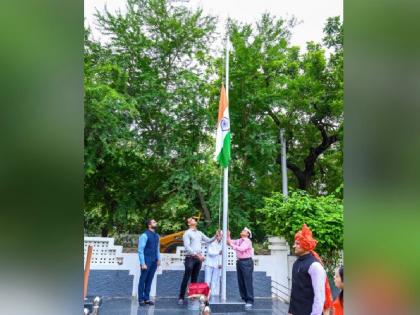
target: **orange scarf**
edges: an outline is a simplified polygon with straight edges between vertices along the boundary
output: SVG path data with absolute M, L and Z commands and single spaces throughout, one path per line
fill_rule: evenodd
M 333 303 L 333 315 L 344 315 L 343 305 L 342 305 L 340 300 L 338 297 Z

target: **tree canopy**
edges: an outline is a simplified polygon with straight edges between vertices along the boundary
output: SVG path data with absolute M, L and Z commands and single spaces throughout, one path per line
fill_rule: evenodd
M 184 230 L 184 218 L 200 212 L 204 219 L 199 225 L 204 231 L 211 233 L 218 228 L 220 203 L 221 170 L 213 159 L 219 93 L 224 77 L 224 53 L 220 39 L 224 36 L 216 32 L 216 18 L 165 0 L 128 0 L 126 13 L 97 12 L 96 19 L 105 40 L 94 40 L 88 28 L 85 33 L 85 232 L 91 234 L 112 235 L 122 233 L 139 233 L 144 227 L 143 220 L 152 216 L 159 222 L 161 234 Z M 308 42 L 305 52 L 289 42 L 296 22 L 264 14 L 255 25 L 230 20 L 227 27 L 231 44 L 229 96 L 232 138 L 232 156 L 229 181 L 229 223 L 233 234 L 237 234 L 245 225 L 253 229 L 258 241 L 268 234 L 268 227 L 257 223 L 266 198 L 281 190 L 281 170 L 279 132 L 282 127 L 286 130 L 288 179 L 291 188 L 300 189 L 315 197 L 332 194 L 342 183 L 343 77 L 343 26 L 338 16 L 326 20 L 323 43 Z

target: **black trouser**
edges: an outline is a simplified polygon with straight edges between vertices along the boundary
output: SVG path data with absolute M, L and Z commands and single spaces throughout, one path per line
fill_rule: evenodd
M 191 283 L 195 283 L 197 282 L 199 273 L 201 268 L 202 262 L 196 257 L 191 256 L 187 256 L 184 263 L 185 267 L 185 273 L 184 271 L 183 279 L 181 285 L 179 297 L 180 299 L 184 299 L 187 286 L 188 282 L 191 276 Z
M 253 303 L 254 301 L 253 280 L 253 276 L 254 264 L 252 258 L 248 258 L 244 259 L 238 259 L 236 264 L 238 283 L 241 298 L 247 303 Z

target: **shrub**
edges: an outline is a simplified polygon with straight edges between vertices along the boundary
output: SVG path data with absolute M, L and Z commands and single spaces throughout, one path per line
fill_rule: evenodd
M 333 194 L 322 196 L 312 196 L 304 191 L 291 191 L 290 195 L 286 198 L 280 193 L 274 192 L 271 197 L 264 198 L 264 207 L 256 211 L 262 215 L 259 223 L 265 226 L 267 234 L 286 237 L 285 238 L 291 246 L 294 242 L 294 235 L 301 227 L 305 222 L 312 231 L 314 236 L 318 242 L 315 251 L 320 255 L 324 262 L 327 271 L 331 273 L 337 265 L 343 248 L 343 209 L 342 200 L 338 198 Z

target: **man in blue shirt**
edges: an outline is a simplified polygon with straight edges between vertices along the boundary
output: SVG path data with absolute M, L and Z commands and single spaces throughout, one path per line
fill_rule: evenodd
M 139 239 L 138 252 L 140 262 L 141 272 L 138 289 L 138 298 L 140 306 L 149 305 L 154 305 L 154 302 L 150 300 L 150 291 L 155 272 L 157 268 L 160 264 L 160 239 L 159 235 L 155 231 L 157 226 L 157 222 L 153 219 L 146 220 L 147 229 L 144 233 L 140 235 Z

